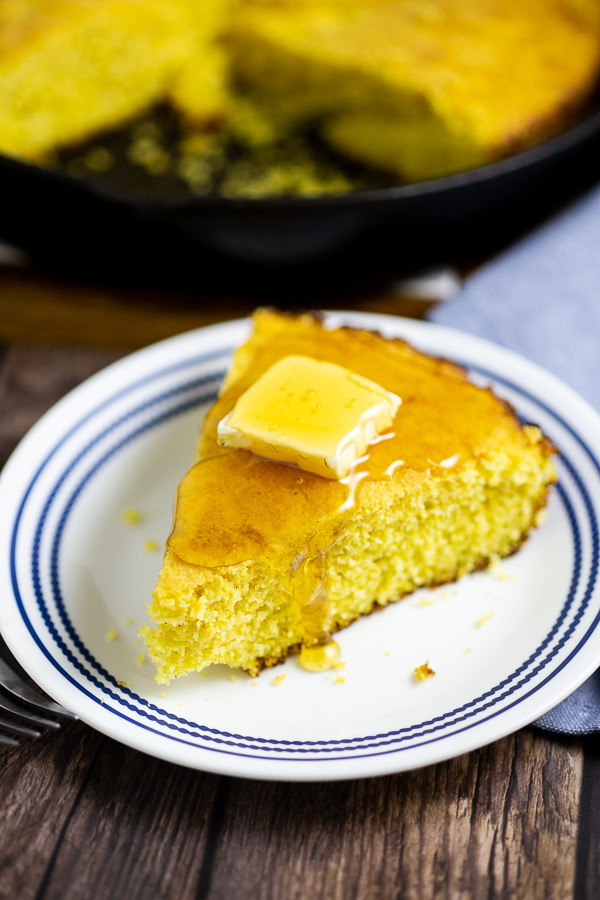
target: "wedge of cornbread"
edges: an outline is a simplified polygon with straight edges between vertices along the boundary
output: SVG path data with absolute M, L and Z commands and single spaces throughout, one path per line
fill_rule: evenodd
M 395 601 L 419 587 L 451 581 L 517 550 L 535 524 L 555 475 L 552 444 L 535 425 L 522 425 L 510 407 L 488 390 L 470 384 L 462 367 L 422 354 L 404 342 L 359 329 L 328 329 L 316 315 L 288 316 L 264 309 L 255 315 L 253 336 L 236 352 L 218 400 L 206 416 L 199 444 L 199 461 L 182 480 L 178 493 L 175 523 L 149 613 L 157 626 L 142 631 L 161 683 L 217 662 L 254 674 L 377 608 Z M 250 451 L 218 446 L 218 427 L 246 391 L 278 361 L 299 356 L 341 365 L 401 399 L 391 429 L 372 445 L 348 478 L 338 480 L 254 456 Z
M 409 181 L 423 180 L 485 164 L 537 142 L 559 130 L 588 97 L 596 81 L 600 62 L 600 5 L 594 0 L 419 0 L 301 0 L 247 0 L 238 6 L 229 37 L 233 68 L 240 84 L 281 115 L 316 126 L 332 147 L 360 161 L 384 169 Z
M 2 0 L 0 7 L 0 152 L 28 159 L 42 159 L 48 152 L 81 140 L 124 121 L 171 94 L 174 103 L 192 118 L 214 117 L 222 97 L 222 60 L 213 44 L 216 32 L 222 27 L 225 0 L 94 0 Z
M 177 73 L 168 91 L 168 99 L 190 124 L 202 127 L 220 122 L 227 114 L 230 96 L 228 91 L 229 67 L 227 55 L 220 39 L 228 26 L 231 0 L 179 0 L 183 15 L 182 28 L 187 40 L 188 54 L 178 60 Z

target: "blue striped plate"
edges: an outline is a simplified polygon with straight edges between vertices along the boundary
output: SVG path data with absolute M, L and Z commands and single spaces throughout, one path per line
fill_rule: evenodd
M 368 314 L 330 314 L 330 324 L 352 324 L 407 338 L 421 349 L 465 364 L 478 384 L 491 384 L 526 420 L 539 423 L 560 449 L 559 483 L 552 496 L 546 521 L 518 554 L 491 571 L 468 576 L 455 585 L 417 593 L 377 615 L 363 619 L 339 635 L 345 667 L 331 673 L 307 674 L 294 658 L 254 679 L 218 666 L 159 687 L 138 634 L 160 566 L 163 541 L 170 528 L 175 486 L 192 461 L 201 415 L 214 398 L 233 349 L 249 332 L 248 322 L 235 322 L 184 334 L 131 355 L 82 384 L 45 415 L 19 445 L 0 477 L 0 576 L 2 587 L 0 629 L 13 652 L 38 684 L 93 727 L 143 752 L 191 767 L 239 776 L 287 780 L 323 780 L 373 776 L 430 764 L 482 746 L 531 722 L 574 690 L 600 663 L 597 514 L 600 507 L 600 417 L 575 393 L 544 370 L 510 352 L 469 335 L 421 322 Z M 428 660 L 436 676 L 419 684 L 412 671 Z

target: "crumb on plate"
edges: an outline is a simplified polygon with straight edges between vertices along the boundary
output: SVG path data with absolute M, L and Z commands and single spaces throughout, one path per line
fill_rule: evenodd
M 435 672 L 429 667 L 428 660 L 426 663 L 414 669 L 414 673 L 415 677 L 418 681 L 422 681 L 427 679 L 435 675 Z
M 137 526 L 142 520 L 142 516 L 141 512 L 137 509 L 132 507 L 125 510 L 121 512 L 121 517 L 124 523 L 131 526 Z

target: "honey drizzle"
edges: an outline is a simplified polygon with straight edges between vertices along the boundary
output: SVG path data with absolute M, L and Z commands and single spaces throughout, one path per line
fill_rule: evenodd
M 340 655 L 340 649 L 337 643 L 333 640 L 329 640 L 327 643 L 310 646 L 303 646 L 300 653 L 300 663 L 302 667 L 308 671 L 315 672 L 322 672 L 337 666 Z
M 307 535 L 308 541 L 290 563 L 284 547 L 279 549 L 275 543 L 264 547 L 265 557 L 283 574 L 288 574 L 289 593 L 299 608 L 306 646 L 327 646 L 331 639 L 331 619 L 325 570 L 326 555 L 339 539 L 352 509 L 356 504 L 362 484 L 368 480 L 376 480 L 372 472 L 366 467 L 372 457 L 370 452 L 355 461 L 348 476 L 336 482 L 305 472 L 300 480 L 297 476 L 297 468 L 263 460 L 248 454 L 247 466 L 262 465 L 293 473 L 295 485 L 304 484 L 305 479 L 316 479 L 317 493 L 330 493 L 329 486 L 333 484 L 344 486 L 347 495 L 334 514 L 335 527 Z M 244 451 L 235 450 L 211 457 L 198 463 L 183 480 L 179 488 L 176 505 L 175 524 L 167 545 L 185 561 L 196 565 L 197 556 L 184 544 L 190 533 L 186 527 L 181 527 L 181 503 L 186 493 L 186 484 L 191 473 L 202 472 L 202 467 L 209 463 L 213 466 L 223 466 L 231 471 L 231 453 L 236 454 L 235 461 L 239 463 L 239 454 Z M 377 437 L 372 443 L 372 447 L 384 441 L 391 441 L 396 437 L 393 431 Z M 377 469 L 381 478 L 382 463 Z M 187 551 L 188 559 L 182 555 Z M 244 562 L 242 558 L 234 562 Z

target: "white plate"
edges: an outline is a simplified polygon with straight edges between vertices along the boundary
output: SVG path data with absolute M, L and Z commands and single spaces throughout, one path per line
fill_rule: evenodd
M 221 667 L 181 679 L 166 688 L 155 684 L 153 668 L 136 637 L 161 564 L 158 549 L 169 529 L 175 485 L 191 463 L 201 415 L 214 396 L 234 346 L 247 337 L 248 322 L 236 322 L 195 331 L 152 346 L 109 367 L 73 391 L 44 416 L 19 445 L 0 478 L 0 584 L 2 591 L 0 627 L 9 646 L 30 675 L 53 697 L 97 729 L 133 747 L 173 762 L 221 773 L 266 779 L 323 780 L 373 776 L 431 764 L 486 744 L 529 723 L 568 695 L 600 664 L 597 515 L 600 508 L 600 417 L 574 392 L 542 369 L 502 348 L 441 326 L 379 315 L 331 314 L 331 324 L 350 323 L 405 337 L 422 349 L 465 363 L 478 383 L 491 384 L 525 419 L 539 423 L 560 449 L 560 482 L 551 499 L 548 519 L 517 555 L 503 562 L 500 570 L 467 576 L 456 585 L 417 593 L 377 615 L 359 621 L 339 635 L 345 670 L 311 675 L 300 668 L 296 657 L 254 680 Z M 413 669 L 429 660 L 436 677 L 418 683 Z M 138 526 L 126 525 L 121 514 L 130 507 L 143 512 Z

